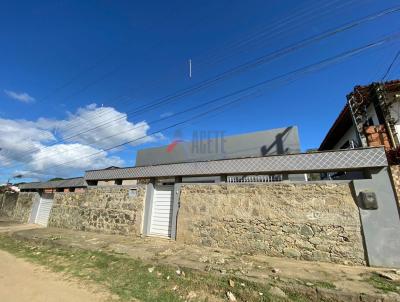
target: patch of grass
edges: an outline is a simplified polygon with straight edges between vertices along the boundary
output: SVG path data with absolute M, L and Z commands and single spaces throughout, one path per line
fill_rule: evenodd
M 335 285 L 329 282 L 323 281 L 314 281 L 313 284 L 317 287 L 329 289 L 335 289 L 336 287 Z
M 272 296 L 268 294 L 270 286 L 251 282 L 230 276 L 219 276 L 195 270 L 185 269 L 185 275 L 177 275 L 176 268 L 164 265 L 150 265 L 142 261 L 117 254 L 112 254 L 100 251 L 92 251 L 63 246 L 58 246 L 53 244 L 22 241 L 4 235 L 0 237 L 0 248 L 15 255 L 47 267 L 56 272 L 62 272 L 80 279 L 94 281 L 107 288 L 110 292 L 119 296 L 122 301 L 128 301 L 135 299 L 142 301 L 187 301 L 188 293 L 193 292 L 197 294 L 189 301 L 225 301 L 227 291 L 231 291 L 238 301 L 284 301 L 284 299 Z M 292 294 L 288 295 L 292 301 L 308 301 L 299 295 Z M 236 282 L 234 287 L 229 287 L 229 278 Z
M 311 300 L 297 293 L 289 293 L 288 295 L 290 299 L 291 300 L 297 302 L 308 302 Z
M 386 293 L 389 292 L 393 292 L 400 293 L 400 289 L 399 291 L 398 288 L 400 285 L 381 276 L 374 272 L 365 280 L 368 282 L 377 289 L 378 289 Z
M 336 289 L 336 286 L 332 283 L 326 281 L 312 280 L 306 280 L 302 279 L 304 280 L 298 280 L 297 284 L 299 284 L 303 285 L 308 283 L 312 284 L 312 287 L 316 287 L 330 289 Z

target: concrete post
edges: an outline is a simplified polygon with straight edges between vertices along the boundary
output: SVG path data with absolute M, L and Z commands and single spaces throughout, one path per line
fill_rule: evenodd
M 400 220 L 394 191 L 390 179 L 387 167 L 368 170 L 367 175 L 370 179 L 353 180 L 354 192 L 358 202 L 365 249 L 369 266 L 376 266 L 395 267 L 400 268 Z M 359 198 L 361 191 L 367 191 L 374 192 L 377 198 L 378 208 L 374 210 L 364 209 L 362 207 Z

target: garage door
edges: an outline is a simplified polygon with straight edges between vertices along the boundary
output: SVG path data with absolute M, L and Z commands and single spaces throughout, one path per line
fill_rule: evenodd
M 47 226 L 48 221 L 50 214 L 51 209 L 53 204 L 53 199 L 49 199 L 41 198 L 37 212 L 37 217 L 36 215 L 35 223 L 43 226 Z
M 173 194 L 174 186 L 161 186 L 159 187 L 155 187 L 154 191 L 152 207 L 152 211 L 150 229 L 150 235 L 158 236 L 163 237 L 171 237 L 172 214 Z

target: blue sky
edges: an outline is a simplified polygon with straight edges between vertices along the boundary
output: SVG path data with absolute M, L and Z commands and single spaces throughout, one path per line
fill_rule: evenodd
M 136 149 L 168 144 L 178 129 L 188 141 L 194 131 L 222 131 L 228 135 L 294 125 L 298 125 L 302 150 L 318 146 L 345 103 L 345 97 L 356 85 L 379 81 L 400 46 L 400 38 L 314 72 L 302 75 L 292 81 L 273 83 L 264 86 L 253 95 L 219 111 L 155 135 L 150 134 L 221 104 L 213 102 L 194 111 L 152 123 L 159 119 L 263 81 L 378 40 L 400 31 L 400 12 L 388 15 L 290 53 L 285 56 L 222 80 L 209 87 L 146 111 L 139 109 L 157 100 L 214 77 L 229 69 L 312 36 L 385 9 L 399 5 L 398 1 L 359 0 L 343 1 L 219 1 L 147 1 L 143 3 L 128 1 L 0 1 L 0 32 L 1 40 L 0 63 L 0 183 L 17 174 L 23 174 L 27 180 L 81 175 L 85 169 L 104 167 L 108 165 L 134 165 Z M 117 150 L 102 151 L 110 147 L 148 135 L 148 136 Z M 388 78 L 400 78 L 400 62 L 396 62 Z M 192 58 L 193 76 L 188 78 L 188 58 Z M 95 153 L 93 157 L 80 159 Z

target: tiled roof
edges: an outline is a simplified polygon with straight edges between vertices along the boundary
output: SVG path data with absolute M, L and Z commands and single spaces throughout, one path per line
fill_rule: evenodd
M 331 150 L 339 140 L 346 132 L 350 128 L 353 123 L 351 115 L 347 102 L 325 137 L 319 148 L 320 151 L 327 150 Z M 371 92 L 377 85 L 381 85 L 381 83 L 371 83 L 373 84 L 355 86 L 352 92 L 347 95 L 347 99 L 351 98 L 352 96 L 357 97 L 361 96 L 364 101 L 366 106 L 371 100 Z M 400 80 L 394 80 L 383 83 L 384 88 L 387 93 L 399 91 L 400 89 Z
M 339 115 L 325 137 L 319 148 L 319 151 L 332 150 L 336 144 L 345 134 L 352 125 L 352 119 L 348 104 L 346 104 L 342 111 L 341 111 Z
M 59 188 L 80 187 L 86 187 L 87 185 L 85 179 L 82 177 L 78 177 L 80 178 L 75 178 L 60 180 L 44 182 L 36 182 L 20 184 L 19 187 L 21 189 L 36 189 L 55 188 Z
M 158 165 L 150 166 L 132 167 L 110 170 L 96 170 L 86 171 L 85 176 L 86 180 L 132 179 L 141 178 L 183 176 L 214 175 L 228 174 L 273 173 L 283 172 L 292 173 L 299 173 L 317 171 L 327 171 L 350 170 L 366 168 L 387 166 L 387 159 L 383 148 L 366 148 L 364 149 L 358 149 L 334 151 L 271 156 L 217 160 Z

